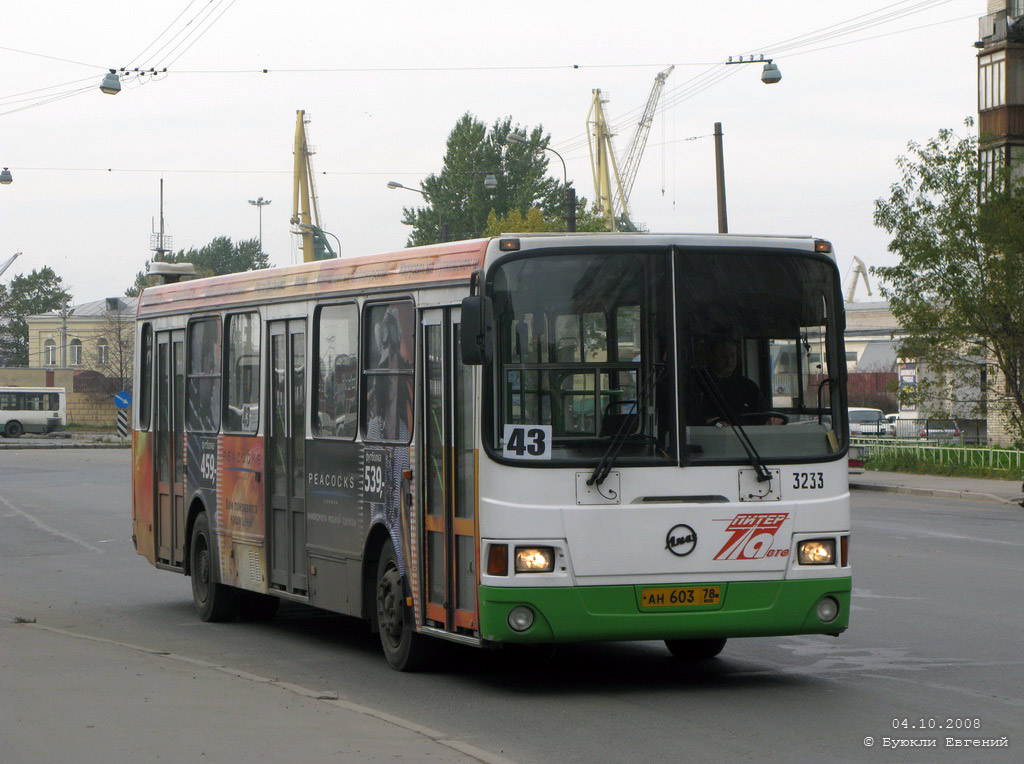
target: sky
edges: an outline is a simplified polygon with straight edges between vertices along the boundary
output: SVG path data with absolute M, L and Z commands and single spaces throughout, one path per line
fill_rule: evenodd
M 895 162 L 911 141 L 922 142 L 976 113 L 976 20 L 985 13 L 985 0 L 774 0 L 552 3 L 521 0 L 512 4 L 431 0 L 354 3 L 335 0 L 140 0 L 111 6 L 52 0 L 43 4 L 7 4 L 0 41 L 0 166 L 10 168 L 14 182 L 0 187 L 0 263 L 19 250 L 23 254 L 0 278 L 1 283 L 47 265 L 56 270 L 79 303 L 123 294 L 150 255 L 151 234 L 159 228 L 161 178 L 165 227 L 175 250 L 201 247 L 219 235 L 238 240 L 258 237 L 275 266 L 301 261 L 297 238 L 291 233 L 293 145 L 297 109 L 307 111 L 322 225 L 339 239 L 342 258 L 404 248 L 410 229 L 401 224 L 402 208 L 422 202 L 414 192 L 386 188 L 390 179 L 412 187 L 441 169 L 446 138 L 460 116 L 468 112 L 489 125 L 508 115 L 527 130 L 542 124 L 580 195 L 593 200 L 594 185 L 585 131 L 594 88 L 601 89 L 621 163 L 657 73 L 672 64 L 629 202 L 632 218 L 656 232 L 715 232 L 717 228 L 713 125 L 722 122 L 729 228 L 732 233 L 810 235 L 832 240 L 846 285 L 854 255 L 870 266 L 894 265 L 886 233 L 872 224 L 874 204 L 899 178 Z M 775 86 L 760 82 L 761 64 L 721 67 L 723 61 L 752 53 L 773 58 L 783 76 Z M 155 76 L 130 76 L 117 96 L 97 89 L 108 68 L 168 69 Z M 562 164 L 550 153 L 549 173 L 560 179 Z M 248 202 L 261 197 L 272 202 L 260 209 Z M 856 300 L 871 299 L 860 285 Z

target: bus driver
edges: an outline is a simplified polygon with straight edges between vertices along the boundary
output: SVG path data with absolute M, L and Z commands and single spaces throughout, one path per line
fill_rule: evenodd
M 757 424 L 748 415 L 765 411 L 767 407 L 759 387 L 750 379 L 738 372 L 738 342 L 731 337 L 719 336 L 710 338 L 708 346 L 707 382 L 712 385 L 741 424 Z M 695 424 L 723 426 L 728 423 L 725 413 L 716 405 L 704 383 L 696 381 L 698 412 Z

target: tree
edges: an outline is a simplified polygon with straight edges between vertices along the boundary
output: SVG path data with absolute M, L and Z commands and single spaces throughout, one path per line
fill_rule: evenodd
M 105 341 L 106 352 L 105 357 L 98 355 L 92 368 L 102 373 L 109 379 L 113 380 L 117 391 L 131 390 L 133 375 L 133 362 L 135 327 L 135 319 L 133 314 L 119 308 L 105 312 L 100 338 Z
M 26 275 L 14 276 L 8 289 L 0 284 L 0 363 L 12 366 L 27 366 L 29 361 L 28 352 L 28 326 L 25 317 L 60 309 L 72 296 L 65 287 L 61 278 L 47 265 Z
M 506 138 L 510 132 L 528 133 L 517 124 L 513 127 L 511 117 L 497 120 L 489 131 L 484 123 L 467 113 L 458 120 L 447 139 L 443 167 L 440 173 L 427 176 L 421 186 L 427 206 L 418 208 L 404 208 L 402 223 L 414 227 L 407 244 L 413 246 L 442 241 L 441 228 L 446 225 L 452 240 L 484 236 L 491 211 L 500 219 L 516 209 L 524 218 L 531 207 L 538 207 L 547 221 L 562 221 L 560 230 L 564 230 L 564 183 L 547 175 L 548 159 L 543 151 L 550 139 L 540 125 L 528 132 L 529 144 L 507 145 Z M 486 189 L 483 183 L 486 173 L 493 173 L 498 181 L 497 189 Z
M 268 254 L 260 251 L 259 239 L 249 239 L 233 243 L 230 237 L 222 236 L 215 238 L 208 244 L 199 249 L 180 250 L 167 256 L 164 262 L 175 263 L 189 262 L 194 264 L 197 278 L 219 275 L 266 268 L 270 266 Z M 125 292 L 126 296 L 138 296 L 149 283 L 147 272 L 151 261 L 147 260 L 143 271 L 138 272 L 132 285 Z
M 984 167 L 980 161 L 977 137 L 960 137 L 947 128 L 923 145 L 909 143 L 909 154 L 896 160 L 903 177 L 891 186 L 889 198 L 876 200 L 874 222 L 893 236 L 888 249 L 900 256 L 899 265 L 872 269 L 884 282 L 880 290 L 908 335 L 896 348 L 901 356 L 927 365 L 930 372 L 906 398 L 929 413 L 954 413 L 957 407 L 968 408 L 981 417 L 994 410 L 1005 417 L 1013 438 L 1024 444 L 1024 200 L 1024 183 L 1014 178 L 1010 168 Z
M 567 230 L 564 215 L 558 219 L 546 218 L 539 207 L 529 207 L 524 216 L 518 209 L 514 209 L 504 216 L 498 218 L 493 209 L 488 216 L 483 236 L 495 236 L 508 232 L 532 233 L 537 232 L 562 232 Z M 607 220 L 596 206 L 589 210 L 585 208 L 586 200 L 581 197 L 578 201 L 576 232 L 600 232 L 607 231 Z M 564 205 L 561 210 L 564 214 Z

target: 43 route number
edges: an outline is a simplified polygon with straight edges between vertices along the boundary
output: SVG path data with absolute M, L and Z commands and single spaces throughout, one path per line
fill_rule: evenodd
M 504 429 L 504 457 L 511 459 L 538 460 L 551 460 L 551 447 L 552 429 L 551 425 L 506 425 Z

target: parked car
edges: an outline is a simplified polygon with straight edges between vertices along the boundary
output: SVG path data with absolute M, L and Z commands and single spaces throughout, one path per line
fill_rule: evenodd
M 852 407 L 848 409 L 849 430 L 851 436 L 880 436 L 889 434 L 888 424 L 883 418 L 881 409 Z
M 869 449 L 864 446 L 855 445 L 849 447 L 848 456 L 848 470 L 850 475 L 863 474 L 865 467 L 865 463 L 869 457 Z
M 943 440 L 948 441 L 959 440 L 961 436 L 961 431 L 956 420 L 948 419 L 927 419 L 920 431 L 919 438 L 929 440 Z

